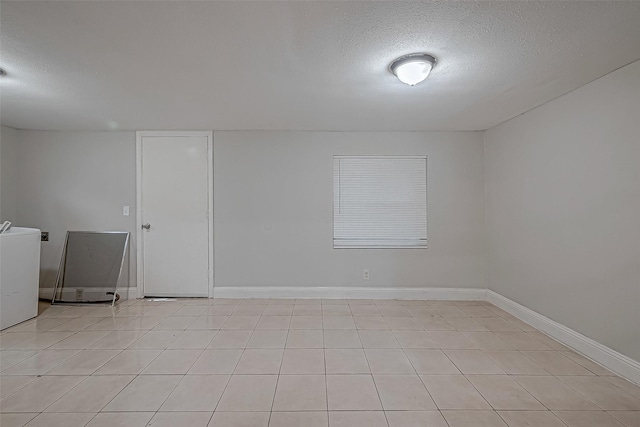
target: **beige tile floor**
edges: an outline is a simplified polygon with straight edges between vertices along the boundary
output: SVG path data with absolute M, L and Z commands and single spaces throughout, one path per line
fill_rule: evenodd
M 0 333 L 0 425 L 4 427 L 25 426 L 98 426 L 281 427 L 290 426 L 481 427 L 640 426 L 640 388 L 625 381 L 488 303 L 455 301 L 335 300 L 230 300 L 182 299 L 162 302 L 143 300 L 122 301 L 115 308 L 98 306 L 41 306 L 41 316 Z

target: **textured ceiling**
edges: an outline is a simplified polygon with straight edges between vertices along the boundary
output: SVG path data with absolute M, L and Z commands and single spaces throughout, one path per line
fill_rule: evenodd
M 513 117 L 640 58 L 640 1 L 371 2 L 266 2 L 106 1 L 40 2 L 3 0 L 0 5 L 0 64 L 10 74 L 0 82 L 1 123 L 16 128 L 65 130 L 210 129 L 373 130 L 484 130 Z M 396 56 L 424 50 L 440 59 L 428 80 L 415 87 L 404 86 L 386 68 Z

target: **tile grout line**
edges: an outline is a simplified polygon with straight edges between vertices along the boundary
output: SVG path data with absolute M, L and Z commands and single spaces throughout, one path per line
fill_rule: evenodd
M 369 375 L 370 375 L 376 391 L 385 420 L 387 427 L 389 427 L 389 423 L 384 405 L 381 398 L 377 383 L 376 382 L 375 378 L 371 369 L 369 361 L 366 352 L 363 347 L 362 351 L 367 362 L 367 365 L 369 369 Z
M 275 402 L 275 401 L 277 394 L 280 377 L 280 374 L 282 369 L 282 365 L 284 358 L 284 347 L 282 353 L 282 358 L 281 358 L 277 377 L 276 378 L 276 384 L 274 390 L 271 406 L 269 413 L 269 419 L 267 425 L 271 424 L 271 418 L 273 413 L 273 409 Z M 287 335 L 287 339 L 285 342 L 285 349 L 288 340 L 289 332 L 288 330 Z
M 590 378 L 598 378 L 602 377 L 603 381 L 607 381 L 611 383 L 612 387 L 623 392 L 624 392 L 623 388 L 620 387 L 616 384 L 611 381 L 608 381 L 607 376 L 605 375 L 599 375 L 594 372 L 577 361 L 574 360 L 568 357 L 564 354 L 563 355 L 561 350 L 554 348 L 552 348 L 544 351 L 547 351 L 555 353 L 562 353 L 560 354 L 575 363 L 581 366 L 587 371 L 595 375 L 589 375 Z M 76 388 L 79 384 L 81 384 L 89 378 L 87 377 L 94 376 L 99 376 L 94 374 L 103 366 L 108 363 L 110 362 L 108 361 L 107 361 L 95 370 L 90 375 L 84 376 L 87 378 L 85 378 L 78 384 L 58 398 L 53 404 L 72 390 Z M 534 365 L 538 366 L 536 362 L 531 359 L 525 354 L 521 351 L 516 348 L 512 351 L 516 351 L 519 354 L 521 354 L 533 363 Z M 293 318 L 289 316 L 289 330 L 287 336 L 287 340 L 285 340 L 285 349 L 283 349 L 283 355 L 286 348 L 286 344 L 288 340 L 289 334 L 291 330 L 290 328 Z M 555 378 L 560 381 L 564 384 L 566 385 L 562 379 L 563 376 L 553 375 L 549 373 L 549 377 Z M 491 349 L 488 349 L 478 348 L 479 351 L 491 360 L 493 360 L 485 353 Z M 457 367 L 454 362 L 451 361 L 448 354 L 444 351 L 446 349 L 442 349 L 438 344 L 438 349 L 445 354 L 446 357 Z M 508 323 L 509 319 L 502 316 L 494 310 L 491 310 L 497 315 L 491 317 L 502 318 L 504 318 Z M 39 349 L 35 349 L 36 353 L 36 355 L 39 353 L 45 350 L 50 349 L 50 347 L 46 347 Z M 129 348 L 128 346 L 127 348 L 123 349 L 116 349 L 119 350 L 118 354 L 114 355 L 112 359 L 116 357 Z M 404 355 L 408 358 L 406 354 L 406 350 L 403 346 L 398 343 L 398 347 L 402 350 Z M 397 339 L 397 334 L 395 333 L 399 331 L 400 330 L 396 330 L 392 329 L 390 331 L 393 336 Z M 429 333 L 420 322 L 418 322 L 422 328 L 421 331 L 425 332 L 428 336 L 430 334 Z M 277 380 L 276 387 L 276 391 L 274 391 L 274 400 L 272 400 L 272 408 L 271 412 L 272 412 L 275 399 L 275 395 L 277 391 L 277 386 L 278 382 Z M 366 353 L 363 348 L 363 350 L 367 363 L 369 366 L 369 370 L 371 371 L 370 365 Z M 504 375 L 508 376 L 510 378 L 518 375 L 516 374 L 511 374 L 507 372 L 506 371 Z M 280 368 L 278 376 L 278 380 L 281 374 L 283 359 L 280 362 Z M 176 384 L 176 388 L 180 383 L 180 381 L 181 381 L 188 375 L 189 367 L 186 374 L 182 376 L 183 378 Z M 68 337 L 64 339 L 66 339 L 77 334 L 78 333 L 82 331 L 82 330 L 78 331 L 69 331 L 71 332 L 75 332 Z M 462 317 L 469 318 L 475 318 L 472 314 L 464 312 L 469 316 L 464 316 Z M 8 397 L 12 395 L 22 389 L 23 388 L 19 388 L 21 389 L 13 390 L 11 394 L 5 397 Z M 326 376 L 326 356 L 325 359 L 325 387 L 327 387 Z M 328 389 L 326 389 L 325 395 L 327 399 L 327 412 L 328 410 Z M 525 390 L 526 393 L 530 395 L 530 393 L 521 385 L 516 381 L 516 385 L 517 384 Z M 133 316 L 134 318 L 130 323 L 134 323 L 136 318 L 144 317 L 142 316 Z M 461 333 L 464 335 L 464 332 L 454 327 L 454 331 Z M 185 333 L 188 329 L 182 330 L 181 329 L 181 334 L 176 337 L 177 340 L 180 335 L 181 335 Z M 415 320 L 413 321 L 417 321 L 415 314 L 411 314 L 411 317 Z M 361 331 L 356 328 L 355 330 L 359 337 L 360 336 L 360 332 Z M 496 335 L 497 335 L 495 330 L 489 330 L 488 332 L 492 333 Z M 443 316 L 438 316 L 438 319 L 439 318 L 446 322 L 446 318 L 441 317 Z M 130 381 L 142 375 L 139 373 L 134 376 L 134 378 Z M 488 405 L 493 408 L 493 412 L 499 412 L 490 404 Z M 570 388 L 575 391 L 579 394 L 581 395 L 583 394 L 571 387 Z M 415 366 L 413 366 L 413 362 L 409 359 L 409 361 L 412 365 L 415 372 Z M 208 310 L 207 312 L 198 317 L 200 317 L 204 316 L 208 314 Z M 175 386 L 174 389 L 170 392 L 168 398 L 175 390 Z M 543 405 L 543 406 L 548 410 L 544 412 L 553 412 L 551 411 Z M 254 332 L 255 333 L 256 330 L 255 327 L 252 332 L 252 337 Z M 376 384 L 376 389 L 378 393 L 378 396 L 380 400 L 379 394 L 379 391 L 377 390 L 377 386 Z M 162 352 L 167 350 L 167 348 L 166 348 L 159 353 L 160 355 Z M 22 361 L 29 359 L 35 355 L 32 355 L 32 356 L 25 359 Z M 607 414 L 609 413 L 603 410 L 602 411 L 598 412 L 602 412 Z M 351 317 L 353 318 L 354 317 L 353 312 L 351 312 Z M 225 386 L 225 391 L 228 384 L 228 380 Z M 111 330 L 110 333 L 117 331 L 118 330 Z M 591 401 L 588 397 L 584 396 L 587 400 Z M 524 331 L 520 330 L 520 332 L 523 332 L 528 333 L 528 331 Z M 133 342 L 136 342 L 143 337 L 142 336 L 137 340 Z M 323 341 L 324 339 L 324 327 L 323 330 Z M 148 329 L 145 333 L 145 334 L 151 331 L 149 330 Z M 325 344 L 323 342 L 323 349 L 326 350 L 324 347 Z M 426 389 L 426 385 L 424 385 L 424 381 L 423 380 L 422 383 L 425 387 Z M 65 331 L 54 331 L 57 332 L 67 332 Z M 197 361 L 202 354 L 200 354 L 200 356 L 195 360 Z M 216 410 L 219 403 L 219 400 L 217 405 L 216 403 Z M 173 315 L 168 315 L 165 317 L 170 317 Z M 183 307 L 188 305 L 190 304 L 184 304 Z M 537 400 L 534 395 L 533 397 L 537 402 Z M 154 413 L 154 414 L 160 412 L 159 410 Z M 37 413 L 41 415 L 44 411 L 42 412 Z M 135 302 L 134 304 L 131 304 L 131 306 L 135 306 Z M 67 359 L 60 364 L 65 363 Z M 427 392 L 430 394 L 429 390 L 427 388 Z M 496 415 L 499 415 L 502 419 L 502 417 L 499 413 Z M 176 311 L 180 311 L 179 307 Z M 78 354 L 81 350 L 74 354 Z M 462 374 L 465 378 L 466 378 L 466 375 Z M 211 340 L 215 339 L 212 336 Z M 419 374 L 418 375 L 421 379 L 422 381 L 422 376 L 421 378 Z M 442 413 L 442 412 L 439 408 L 439 412 Z M 246 349 L 246 344 L 244 349 L 245 351 Z M 373 377 L 373 373 L 371 373 L 372 378 Z M 126 386 L 122 389 L 124 390 L 127 386 Z M 47 331 L 40 331 L 43 332 L 49 332 Z M 207 350 L 205 349 L 204 348 L 203 352 Z M 221 394 L 221 398 L 224 393 L 224 389 L 222 396 Z M 94 419 L 96 415 L 97 414 L 94 414 Z M 384 320 L 384 316 L 381 314 L 383 318 Z M 153 364 L 153 361 L 149 362 Z M 22 362 L 18 362 L 18 364 L 23 362 L 21 361 Z M 44 375 L 47 376 L 52 376 L 50 375 Z M 475 390 L 479 393 L 477 389 Z M 386 410 L 385 412 L 385 417 L 386 415 Z M 331 304 L 326 304 L 329 305 L 333 305 Z M 91 350 L 89 349 L 84 349 L 87 350 Z M 294 303 L 294 307 L 295 309 L 295 305 Z M 351 308 L 350 306 L 349 304 L 349 308 Z M 196 318 L 199 316 L 195 316 Z M 453 316 L 451 317 L 455 317 L 457 316 Z M 194 319 L 195 323 L 196 319 Z M 52 344 L 52 346 L 54 345 L 56 344 Z M 374 379 L 374 383 L 375 385 L 375 381 Z M 164 404 L 164 402 L 160 405 Z M 72 321 L 72 318 L 71 320 L 68 321 Z M 193 365 L 192 363 L 191 368 Z M 51 369 L 55 369 L 55 366 L 54 368 Z M 25 386 L 28 385 L 27 383 Z M 608 414 L 611 416 L 613 415 Z M 226 324 L 226 319 L 225 322 Z M 533 338 L 535 337 L 530 337 Z M 24 350 L 27 351 L 29 350 Z M 158 357 L 157 355 L 156 358 Z M 236 365 L 237 367 L 237 362 Z
M 324 329 L 322 329 L 323 348 L 322 349 L 324 368 L 325 392 L 326 405 L 327 423 L 327 427 L 329 427 L 329 423 L 330 423 L 329 419 L 330 415 L 329 410 L 328 384 L 327 374 L 326 351 L 326 346 L 325 342 Z M 323 321 L 321 317 L 321 326 L 323 326 Z

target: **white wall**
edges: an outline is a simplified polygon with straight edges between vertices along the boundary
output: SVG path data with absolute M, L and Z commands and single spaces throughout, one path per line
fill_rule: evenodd
M 382 287 L 470 287 L 487 288 L 484 249 L 484 215 L 482 134 L 477 132 L 428 133 L 410 132 L 385 133 L 343 132 L 214 132 L 215 286 L 359 286 Z M 333 249 L 333 154 L 371 154 L 428 155 L 428 249 L 387 250 Z M 362 269 L 370 269 L 370 281 L 362 281 Z
M 10 221 L 17 225 L 21 225 L 16 222 L 16 184 L 17 162 L 17 148 L 18 130 L 1 125 L 0 130 L 0 221 Z
M 43 242 L 41 248 L 41 287 L 52 287 L 55 282 L 65 236 L 67 230 L 88 231 L 131 231 L 131 251 L 130 286 L 134 287 L 136 278 L 135 255 L 135 134 L 131 132 L 67 132 L 45 131 L 19 131 L 17 150 L 18 171 L 17 176 L 17 215 L 19 225 L 39 228 L 43 231 L 49 231 L 49 242 Z M 121 214 L 123 205 L 130 205 L 130 216 L 126 217 Z
M 262 286 L 487 287 L 483 237 L 484 213 L 482 135 L 474 132 L 430 133 L 237 132 L 214 132 L 214 201 L 216 286 Z M 37 227 L 50 232 L 50 242 L 42 244 L 41 287 L 49 287 L 54 283 L 66 230 L 122 230 L 132 232 L 130 284 L 135 287 L 135 135 L 131 132 L 83 132 L 19 131 L 17 188 L 18 194 L 17 213 L 20 225 Z M 333 250 L 332 245 L 332 154 L 425 154 L 429 156 L 429 250 Z M 371 281 L 362 281 L 362 271 L 365 267 L 371 271 Z M 122 205 L 131 206 L 130 217 L 122 216 Z
M 635 62 L 549 103 L 485 132 L 486 214 L 490 265 L 489 284 L 491 289 L 636 360 L 640 359 L 640 63 Z

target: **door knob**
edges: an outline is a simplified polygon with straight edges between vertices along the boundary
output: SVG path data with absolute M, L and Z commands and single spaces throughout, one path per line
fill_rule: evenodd
M 142 229 L 144 229 L 149 230 L 151 227 L 152 226 L 148 223 L 142 225 Z

